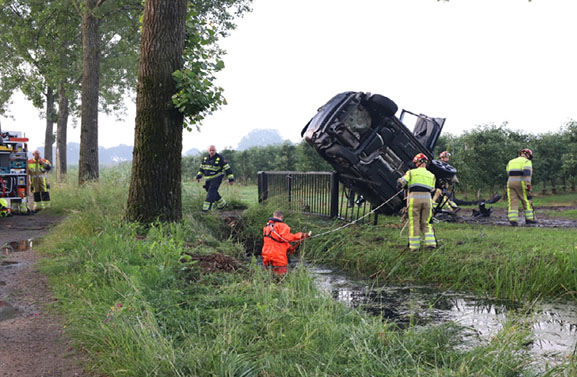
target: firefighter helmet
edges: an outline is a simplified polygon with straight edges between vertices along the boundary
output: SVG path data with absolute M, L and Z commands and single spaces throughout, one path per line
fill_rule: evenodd
M 425 163 L 429 162 L 428 161 L 428 157 L 424 154 L 422 153 L 418 153 L 413 159 L 413 163 L 417 165 L 424 162 Z
M 533 154 L 532 150 L 527 148 L 523 148 L 519 153 L 521 156 L 521 154 L 525 154 L 528 159 L 531 160 L 532 160 Z
M 439 158 L 448 157 L 450 157 L 452 154 L 451 153 L 447 151 L 444 151 L 440 153 Z

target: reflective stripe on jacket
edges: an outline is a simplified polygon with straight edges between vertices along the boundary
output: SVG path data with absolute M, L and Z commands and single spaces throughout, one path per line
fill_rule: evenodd
M 434 190 L 435 186 L 435 176 L 429 171 L 423 167 L 409 170 L 405 174 L 401 179 L 408 187 L 409 193 L 418 192 L 430 193 Z
M 201 163 L 199 170 L 196 176 L 197 180 L 204 176 L 206 180 L 212 179 L 224 174 L 226 172 L 228 181 L 234 181 L 234 176 L 231 168 L 222 155 L 216 153 L 211 159 L 210 156 L 204 156 Z
M 29 159 L 27 163 L 28 167 L 28 171 L 31 176 L 40 176 L 45 177 L 45 173 L 51 170 L 52 167 L 51 162 L 43 158 L 37 160 L 33 158 Z
M 528 159 L 522 156 L 516 158 L 509 161 L 506 167 L 506 169 L 508 176 L 508 182 L 523 181 L 527 183 L 527 184 L 531 184 L 532 170 L 532 162 Z

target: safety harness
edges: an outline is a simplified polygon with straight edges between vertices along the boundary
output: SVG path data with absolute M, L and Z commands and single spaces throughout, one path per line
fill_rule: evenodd
M 267 237 L 276 242 L 281 243 L 288 243 L 290 242 L 285 239 L 275 230 L 274 226 L 275 222 L 279 222 L 277 221 L 272 221 L 274 222 L 267 223 L 265 227 L 266 230 L 267 226 L 270 230 L 267 234 L 264 230 L 263 233 L 264 237 Z M 279 239 L 275 239 L 271 234 L 275 234 Z

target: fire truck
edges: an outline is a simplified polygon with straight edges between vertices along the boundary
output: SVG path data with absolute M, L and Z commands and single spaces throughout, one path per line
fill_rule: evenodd
M 8 131 L 4 132 L 0 130 L 0 201 L 8 209 L 4 209 L 4 215 L 11 213 L 28 213 L 27 197 L 29 182 L 28 183 L 27 165 L 28 139 L 20 132 Z

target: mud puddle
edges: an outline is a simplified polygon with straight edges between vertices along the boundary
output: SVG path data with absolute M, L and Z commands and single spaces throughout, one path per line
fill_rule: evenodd
M 424 286 L 404 287 L 394 286 L 374 287 L 371 282 L 353 279 L 331 268 L 308 265 L 308 269 L 314 276 L 319 288 L 327 292 L 334 298 L 356 308 L 360 308 L 372 314 L 397 323 L 400 327 L 437 325 L 450 321 L 464 326 L 463 347 L 474 347 L 489 341 L 503 329 L 507 321 L 522 318 L 531 324 L 532 342 L 527 345 L 528 351 L 534 360 L 535 368 L 543 370 L 551 366 L 567 362 L 570 356 L 577 351 L 577 305 L 575 301 L 570 302 L 542 301 L 528 309 L 509 301 L 489 299 L 465 293 L 446 291 Z
M 24 251 L 32 249 L 33 243 L 34 245 L 34 240 L 30 239 L 26 239 L 28 240 L 14 241 L 5 243 L 0 250 L 0 256 L 5 255 L 7 255 L 14 252 Z
M 20 265 L 20 263 L 15 261 L 3 260 L 4 261 L 0 261 L 0 269 L 4 268 L 5 269 L 16 267 L 19 265 Z

